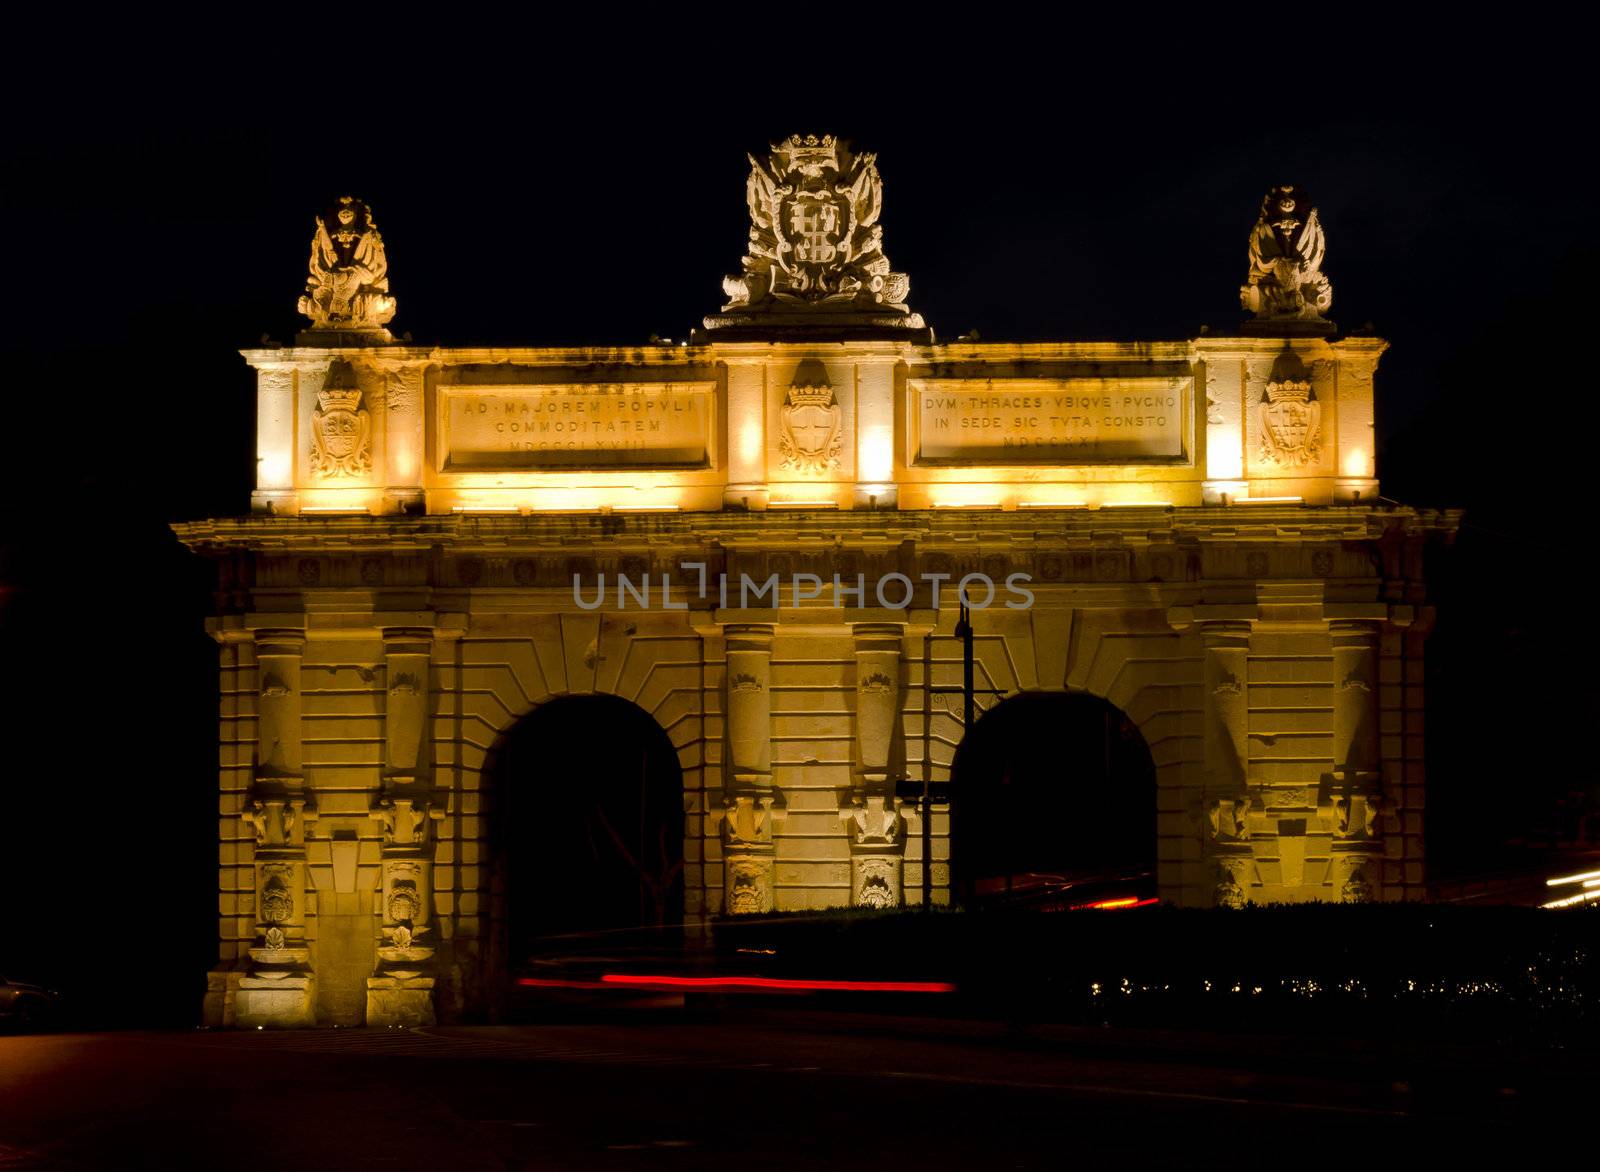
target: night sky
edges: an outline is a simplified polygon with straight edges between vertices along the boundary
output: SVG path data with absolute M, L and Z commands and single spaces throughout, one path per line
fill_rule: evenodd
M 287 11 L 245 29 L 192 28 L 15 29 L 0 76 L 4 152 L 6 440 L 0 465 L 0 644 L 5 760 L 0 807 L 0 969 L 78 979 L 107 970 L 145 1014 L 193 1015 L 214 931 L 215 650 L 203 633 L 208 571 L 166 532 L 169 520 L 245 512 L 253 473 L 253 375 L 236 353 L 264 336 L 291 341 L 315 213 L 346 191 L 370 201 L 388 249 L 397 331 L 425 344 L 637 344 L 654 334 L 680 339 L 720 302 L 720 277 L 737 269 L 745 234 L 745 156 L 795 131 L 834 132 L 877 154 L 885 185 L 885 252 L 912 280 L 910 302 L 946 341 L 975 328 L 985 340 L 1188 337 L 1237 324 L 1247 235 L 1269 184 L 1303 184 L 1321 208 L 1339 325 L 1374 328 L 1394 344 L 1378 371 L 1379 471 L 1385 495 L 1412 504 L 1467 507 L 1467 524 L 1436 585 L 1442 615 L 1430 655 L 1430 849 L 1438 869 L 1490 872 L 1564 830 L 1556 799 L 1596 787 L 1587 736 L 1599 714 L 1587 564 L 1596 250 L 1591 77 L 1558 27 L 1405 27 L 1345 13 L 1342 26 L 1285 22 L 1264 12 L 1235 28 L 1169 26 L 1151 9 L 1134 25 L 935 22 L 910 9 L 871 29 L 839 9 L 816 8 L 767 28 L 718 14 L 452 32 L 416 24 L 375 31 L 372 8 L 302 24 Z

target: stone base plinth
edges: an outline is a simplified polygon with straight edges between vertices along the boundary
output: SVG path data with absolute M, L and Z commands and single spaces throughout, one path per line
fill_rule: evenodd
M 1320 318 L 1286 317 L 1257 318 L 1243 323 L 1237 332 L 1244 337 L 1326 337 L 1337 333 L 1336 323 Z
M 728 311 L 704 318 L 704 328 L 691 331 L 691 344 L 702 345 L 718 342 L 749 342 L 896 341 L 911 345 L 932 345 L 933 335 L 919 314 L 904 314 L 889 310 L 833 310 L 806 309 L 787 311 Z
M 296 336 L 295 344 L 300 347 L 331 348 L 347 348 L 367 346 L 392 345 L 395 337 L 388 329 L 380 327 L 366 328 L 343 328 L 327 327 L 300 331 Z
M 202 1009 L 202 1024 L 209 1028 L 225 1028 L 235 1025 L 236 1001 L 240 981 L 244 974 L 240 971 L 226 967 L 211 970 L 207 974 L 207 986 Z
M 240 977 L 235 997 L 234 1024 L 242 1028 L 284 1028 L 307 1027 L 316 1025 L 314 978 L 308 974 L 289 974 L 280 976 L 249 975 Z
M 389 976 L 374 976 L 367 979 L 366 1024 L 370 1027 L 412 1027 L 436 1024 L 434 997 L 435 977 L 418 975 L 409 977 Z

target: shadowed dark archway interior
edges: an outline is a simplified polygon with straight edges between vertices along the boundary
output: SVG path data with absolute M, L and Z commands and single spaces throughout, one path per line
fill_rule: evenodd
M 680 924 L 683 916 L 683 811 L 681 766 L 668 736 L 646 712 L 624 699 L 607 695 L 557 697 L 529 713 L 505 737 L 490 769 L 497 806 L 493 891 L 496 914 L 513 970 L 542 953 L 569 951 L 575 942 L 554 937 Z
M 959 747 L 953 769 L 952 859 L 958 892 L 964 902 L 1002 900 L 1053 909 L 1100 892 L 1106 882 L 1150 882 L 1156 855 L 1156 783 L 1151 752 L 1135 724 L 1111 703 L 1087 693 L 1026 693 L 1006 699 L 981 717 Z

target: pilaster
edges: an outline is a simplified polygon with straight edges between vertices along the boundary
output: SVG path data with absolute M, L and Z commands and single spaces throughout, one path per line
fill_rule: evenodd
M 903 903 L 903 860 L 907 827 L 895 796 L 892 772 L 897 723 L 900 716 L 902 623 L 859 623 L 852 626 L 856 675 L 855 733 L 857 765 L 854 784 L 839 812 L 850 842 L 852 903 L 856 906 L 897 907 Z
M 770 912 L 774 905 L 773 873 L 774 867 L 773 821 L 783 813 L 773 788 L 771 764 L 771 661 L 774 627 L 770 624 L 739 624 L 726 627 L 726 714 L 728 772 L 721 829 L 724 858 L 724 912 L 731 915 Z
M 423 512 L 425 498 L 423 476 L 425 457 L 424 389 L 426 360 L 379 360 L 378 366 L 385 376 L 384 411 L 384 488 L 383 511 L 391 513 Z
M 1382 812 L 1382 786 L 1378 752 L 1377 663 L 1379 624 L 1372 620 L 1334 618 L 1328 624 L 1333 667 L 1332 702 L 1334 768 L 1326 780 L 1317 811 L 1331 837 L 1331 883 L 1335 898 L 1341 902 L 1371 901 L 1382 847 L 1379 819 Z
M 385 757 L 381 791 L 370 816 L 382 826 L 379 905 L 382 935 L 375 974 L 368 978 L 366 1018 L 368 1026 L 410 1026 L 434 1023 L 435 953 L 437 945 L 433 915 L 434 824 L 445 816 L 444 804 L 433 792 L 426 752 L 431 690 L 432 630 L 425 628 L 385 628 L 383 634 L 385 660 Z
M 258 732 L 254 779 L 241 816 L 255 835 L 255 941 L 248 950 L 250 969 L 240 980 L 235 1003 L 235 1022 L 241 1026 L 295 1026 L 315 1024 L 315 994 L 306 935 L 306 882 L 305 827 L 315 815 L 308 809 L 302 774 L 301 725 L 301 662 L 306 636 L 301 629 L 262 629 L 255 635 L 258 685 Z
M 1250 818 L 1252 803 L 1248 773 L 1248 698 L 1251 621 L 1232 615 L 1196 618 L 1204 646 L 1204 791 L 1202 799 L 1206 852 L 1213 864 L 1213 902 L 1219 906 L 1239 907 L 1250 901 L 1252 889 L 1259 885 L 1255 867 Z

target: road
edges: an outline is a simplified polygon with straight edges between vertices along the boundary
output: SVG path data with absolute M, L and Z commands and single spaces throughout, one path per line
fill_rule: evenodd
M 438 1027 L 413 1031 L 116 1033 L 0 1036 L 0 1169 L 106 1168 L 353 1169 L 539 1169 L 1040 1168 L 1263 1163 L 1296 1167 L 1395 1158 L 1404 1152 L 1485 1154 L 1502 1146 L 1526 1161 L 1565 1134 L 1582 1134 L 1580 1104 L 1594 1095 L 1579 1062 L 1494 1063 L 1465 1053 L 1411 1052 L 1349 1041 L 1048 1028 L 1016 1033 L 998 1025 L 815 1013 L 738 1011 L 705 1021 L 669 1016 L 494 1027 Z

